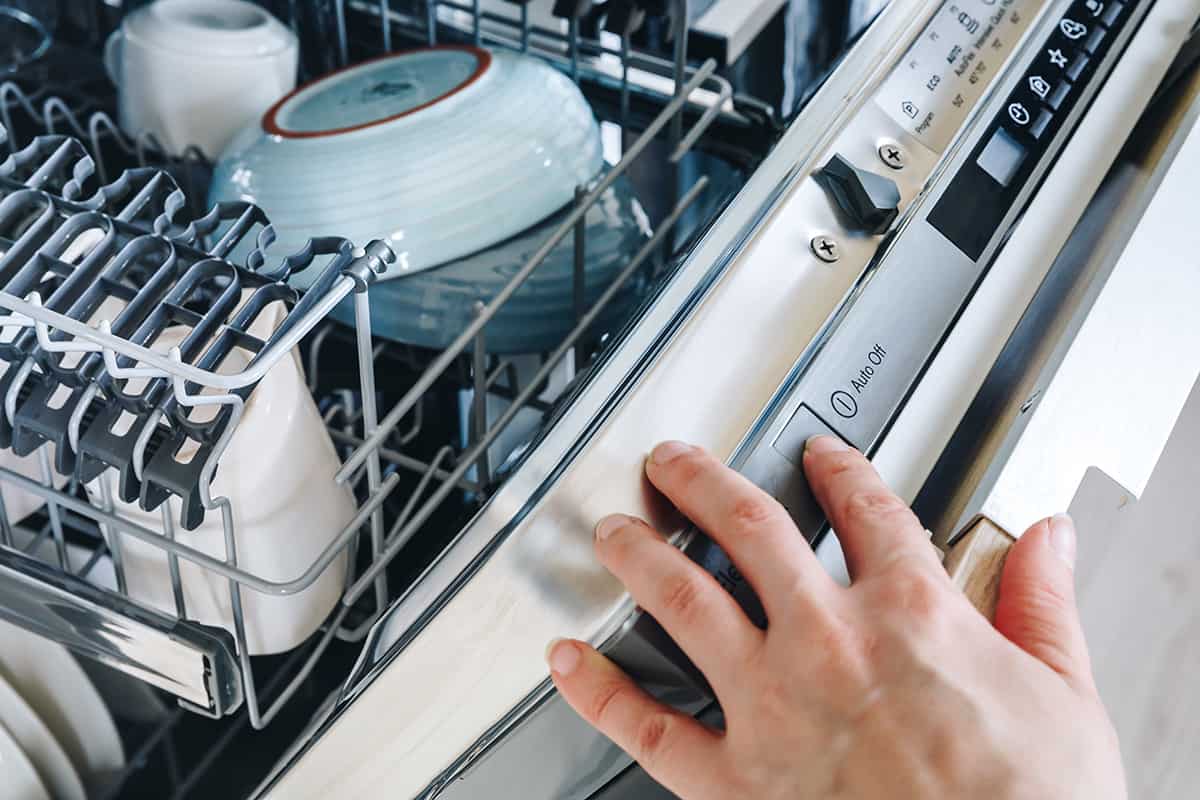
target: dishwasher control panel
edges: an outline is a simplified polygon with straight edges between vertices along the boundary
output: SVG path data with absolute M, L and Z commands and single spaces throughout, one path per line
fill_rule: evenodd
M 972 259 L 979 259 L 1039 164 L 1050 151 L 1055 137 L 1073 111 L 1133 10 L 1133 4 L 1110 0 L 1080 0 L 1059 20 L 1054 34 L 1043 43 L 1034 62 L 1022 73 L 1022 78 L 929 216 L 929 223 Z
M 835 435 L 868 454 L 876 448 L 986 272 L 1038 185 L 1074 132 L 1086 108 L 1111 71 L 1153 1 L 1080 0 L 1039 27 L 1038 39 L 1022 49 L 1021 63 L 1006 70 L 1004 82 L 989 97 L 939 180 L 882 243 L 878 254 L 820 336 L 799 361 L 732 461 L 735 467 L 782 502 L 808 540 L 816 542 L 828 525 L 804 478 L 801 455 L 807 438 L 819 434 Z M 696 537 L 688 553 L 718 578 L 760 624 L 764 621 L 760 604 L 726 556 L 707 537 Z M 951 8 L 965 9 L 968 4 L 947 3 L 930 28 L 938 32 Z M 859 180 L 834 158 L 834 172 L 844 185 Z M 916 50 L 931 53 L 928 34 Z M 837 207 L 846 201 L 827 187 Z M 933 137 L 933 122 L 923 132 Z
M 985 116 L 957 158 L 949 177 L 886 247 L 862 281 L 858 295 L 845 306 L 810 363 L 799 366 L 787 402 L 763 425 L 764 435 L 745 460 L 745 472 L 771 488 L 792 511 L 805 534 L 814 540 L 825 526 L 822 516 L 814 512 L 795 453 L 797 433 L 814 430 L 814 420 L 865 453 L 874 450 L 990 265 L 1012 225 L 1082 117 L 1083 111 L 1109 74 L 1132 30 L 1153 3 L 1110 0 L 1079 0 L 1057 19 L 1049 36 L 1040 39 L 1002 88 L 1008 93 L 990 99 Z
M 944 3 L 897 68 L 889 77 L 875 100 L 900 126 L 933 151 L 943 152 L 960 129 L 992 80 L 996 76 L 1043 5 L 1042 0 L 955 0 Z

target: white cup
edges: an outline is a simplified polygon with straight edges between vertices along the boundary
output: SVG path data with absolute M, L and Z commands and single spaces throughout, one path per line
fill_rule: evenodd
M 193 145 L 214 161 L 236 133 L 261 117 L 273 104 L 295 87 L 299 53 L 298 39 L 290 29 L 258 5 L 242 0 L 158 0 L 128 15 L 106 43 L 105 66 L 119 93 L 119 124 L 129 135 L 152 134 L 169 153 L 180 154 Z
M 291 581 L 305 572 L 353 518 L 358 508 L 350 490 L 332 479 L 341 463 L 304 379 L 297 350 L 290 353 L 269 370 L 249 398 L 236 431 L 222 457 L 212 485 L 212 497 L 227 497 L 231 501 L 239 567 L 271 581 Z M 240 591 L 250 655 L 278 653 L 292 649 L 312 635 L 340 600 L 347 575 L 347 557 L 344 548 L 309 587 L 292 595 L 265 594 L 246 587 Z M 120 542 L 130 597 L 171 614 L 175 608 L 167 551 L 125 535 Z M 234 630 L 232 600 L 227 579 L 182 557 L 178 562 L 187 616 L 203 624 Z M 223 561 L 226 557 L 222 514 L 210 510 L 197 530 L 187 531 L 178 528 L 179 501 L 169 499 L 177 541 Z M 161 509 L 151 512 L 116 498 L 115 511 L 127 520 L 156 531 L 164 530 Z M 264 339 L 282 322 L 285 311 L 281 303 L 273 303 L 253 323 L 249 332 Z M 162 353 L 183 340 L 186 328 L 168 328 L 153 344 Z M 251 354 L 235 348 L 222 365 L 221 373 L 243 369 Z M 200 406 L 193 413 L 194 418 L 212 417 L 213 408 Z M 93 498 L 99 498 L 99 486 L 94 482 L 86 487 Z

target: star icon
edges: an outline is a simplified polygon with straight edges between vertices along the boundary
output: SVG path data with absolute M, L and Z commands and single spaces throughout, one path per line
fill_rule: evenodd
M 1060 68 L 1066 67 L 1068 60 L 1065 54 L 1058 48 L 1050 50 L 1048 54 L 1053 65 Z

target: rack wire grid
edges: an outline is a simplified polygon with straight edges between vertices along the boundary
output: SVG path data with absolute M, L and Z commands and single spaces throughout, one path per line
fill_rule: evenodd
M 180 578 L 181 560 L 225 579 L 233 615 L 232 635 L 218 633 L 211 661 L 208 700 L 175 692 L 180 706 L 137 741 L 125 772 L 108 781 L 106 796 L 118 796 L 134 774 L 155 756 L 167 764 L 169 795 L 181 796 L 194 788 L 241 728 L 264 729 L 303 691 L 333 642 L 358 643 L 421 565 L 398 569 L 397 558 L 435 520 L 457 520 L 484 502 L 502 475 L 490 457 L 499 438 L 525 408 L 548 415 L 554 407 L 545 390 L 554 374 L 578 375 L 607 339 L 594 325 L 624 284 L 649 265 L 665 266 L 674 228 L 710 186 L 703 174 L 677 196 L 657 228 L 593 305 L 576 289 L 575 326 L 528 377 L 511 360 L 488 355 L 485 326 L 561 243 L 573 242 L 576 284 L 583 280 L 587 250 L 585 213 L 610 186 L 666 139 L 668 162 L 678 164 L 722 117 L 737 117 L 730 83 L 716 76 L 714 62 L 692 65 L 687 58 L 687 1 L 668 2 L 673 58 L 636 51 L 631 45 L 635 19 L 617 33 L 583 32 L 577 15 L 563 32 L 532 24 L 524 2 L 512 16 L 482 11 L 479 2 L 337 2 L 304 5 L 294 0 L 271 8 L 303 35 L 310 24 L 334 26 L 333 48 L 303 62 L 313 75 L 383 52 L 448 38 L 539 55 L 587 86 L 615 88 L 626 147 L 620 160 L 592 187 L 582 187 L 562 224 L 445 350 L 427 351 L 372 337 L 368 309 L 373 279 L 394 256 L 381 242 L 361 248 L 338 238 L 314 240 L 306 251 L 272 261 L 270 221 L 254 206 L 227 203 L 211 211 L 198 204 L 211 166 L 196 147 L 168 156 L 150 133 L 130 137 L 113 122 L 111 94 L 67 68 L 0 83 L 0 202 L 30 202 L 55 228 L 36 250 L 21 252 L 19 236 L 2 256 L 28 278 L 0 292 L 0 347 L 9 366 L 0 381 L 4 425 L 40 460 L 37 480 L 5 468 L 0 479 L 46 501 L 33 527 L 18 524 L 0 509 L 0 551 L 9 572 L 74 592 L 113 614 L 132 614 L 121 557 L 126 536 L 163 550 L 169 563 L 176 633 L 193 628 L 211 644 L 214 631 L 191 623 Z M 333 480 L 354 488 L 357 513 L 303 573 L 288 581 L 272 580 L 239 566 L 231 501 L 211 493 L 212 476 L 257 382 L 298 347 L 329 433 L 345 459 Z M 98 460 L 83 476 L 101 487 L 100 495 L 85 493 L 72 456 L 86 460 L 85 423 L 129 384 L 151 386 L 123 407 L 138 414 L 130 462 L 121 466 L 135 479 L 155 486 L 148 462 L 168 418 L 203 445 L 183 486 L 160 486 L 162 530 L 150 530 L 114 510 L 119 470 Z M 242 603 L 246 591 L 287 597 L 310 586 L 342 553 L 348 553 L 348 578 L 342 599 L 313 638 L 282 658 L 251 658 Z M 89 316 L 105 298 L 137 302 L 112 271 L 120 248 L 162 246 L 177 262 L 165 287 L 174 314 L 157 327 L 186 321 L 193 336 L 164 353 L 120 316 L 89 325 Z M 187 709 L 211 717 L 234 717 L 182 773 L 172 734 Z M 220 515 L 226 545 L 223 559 L 200 551 L 176 533 L 208 514 Z M 21 413 L 35 390 L 50 394 L 64 386 L 71 392 L 54 425 L 40 427 Z M 454 425 L 440 425 L 448 387 L 469 391 L 469 424 L 464 442 Z M 287 302 L 287 315 L 270 336 L 258 338 L 248 332 L 258 313 L 272 299 Z M 379 377 L 398 368 L 410 377 L 381 419 Z M 302 268 L 321 272 L 313 288 L 299 297 L 283 281 Z M 334 306 L 352 296 L 356 325 L 350 329 L 325 320 Z M 88 579 L 105 562 L 111 562 L 117 586 L 98 590 Z M 254 353 L 245 369 L 218 369 L 235 346 Z M 229 256 L 242 240 L 256 243 L 244 265 L 230 264 Z M 104 232 L 90 250 L 77 245 L 83 228 Z M 234 310 L 231 298 L 242 290 L 263 301 Z M 636 121 L 635 103 L 648 98 L 655 113 Z M 72 560 L 69 548 L 83 543 L 89 550 L 82 564 Z M 187 426 L 198 406 L 210 408 L 203 424 Z M 499 417 L 489 412 L 488 397 L 506 400 Z M 53 465 L 45 440 L 58 434 Z M 351 352 L 358 374 L 340 366 Z

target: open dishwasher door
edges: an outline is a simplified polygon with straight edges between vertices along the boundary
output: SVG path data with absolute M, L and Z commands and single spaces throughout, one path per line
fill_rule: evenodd
M 630 766 L 627 758 L 578 720 L 554 692 L 541 653 L 558 635 L 590 640 L 635 674 L 654 694 L 695 714 L 711 708 L 712 698 L 687 661 L 592 557 L 592 526 L 609 512 L 633 512 L 664 528 L 670 521 L 641 476 L 644 456 L 659 441 L 675 437 L 703 445 L 751 477 L 785 503 L 810 541 L 818 542 L 827 527 L 804 483 L 798 456 L 807 437 L 832 432 L 878 458 L 886 476 L 911 500 L 928 474 L 1200 14 L 1195 0 L 1091 3 L 969 0 L 946 4 L 895 0 L 806 107 L 736 200 L 607 355 L 509 481 L 415 585 L 379 622 L 350 683 L 259 791 L 266 797 L 505 797 L 555 800 L 592 797 Z M 721 552 L 699 534 L 682 529 L 675 542 L 714 574 L 756 615 L 757 604 Z

